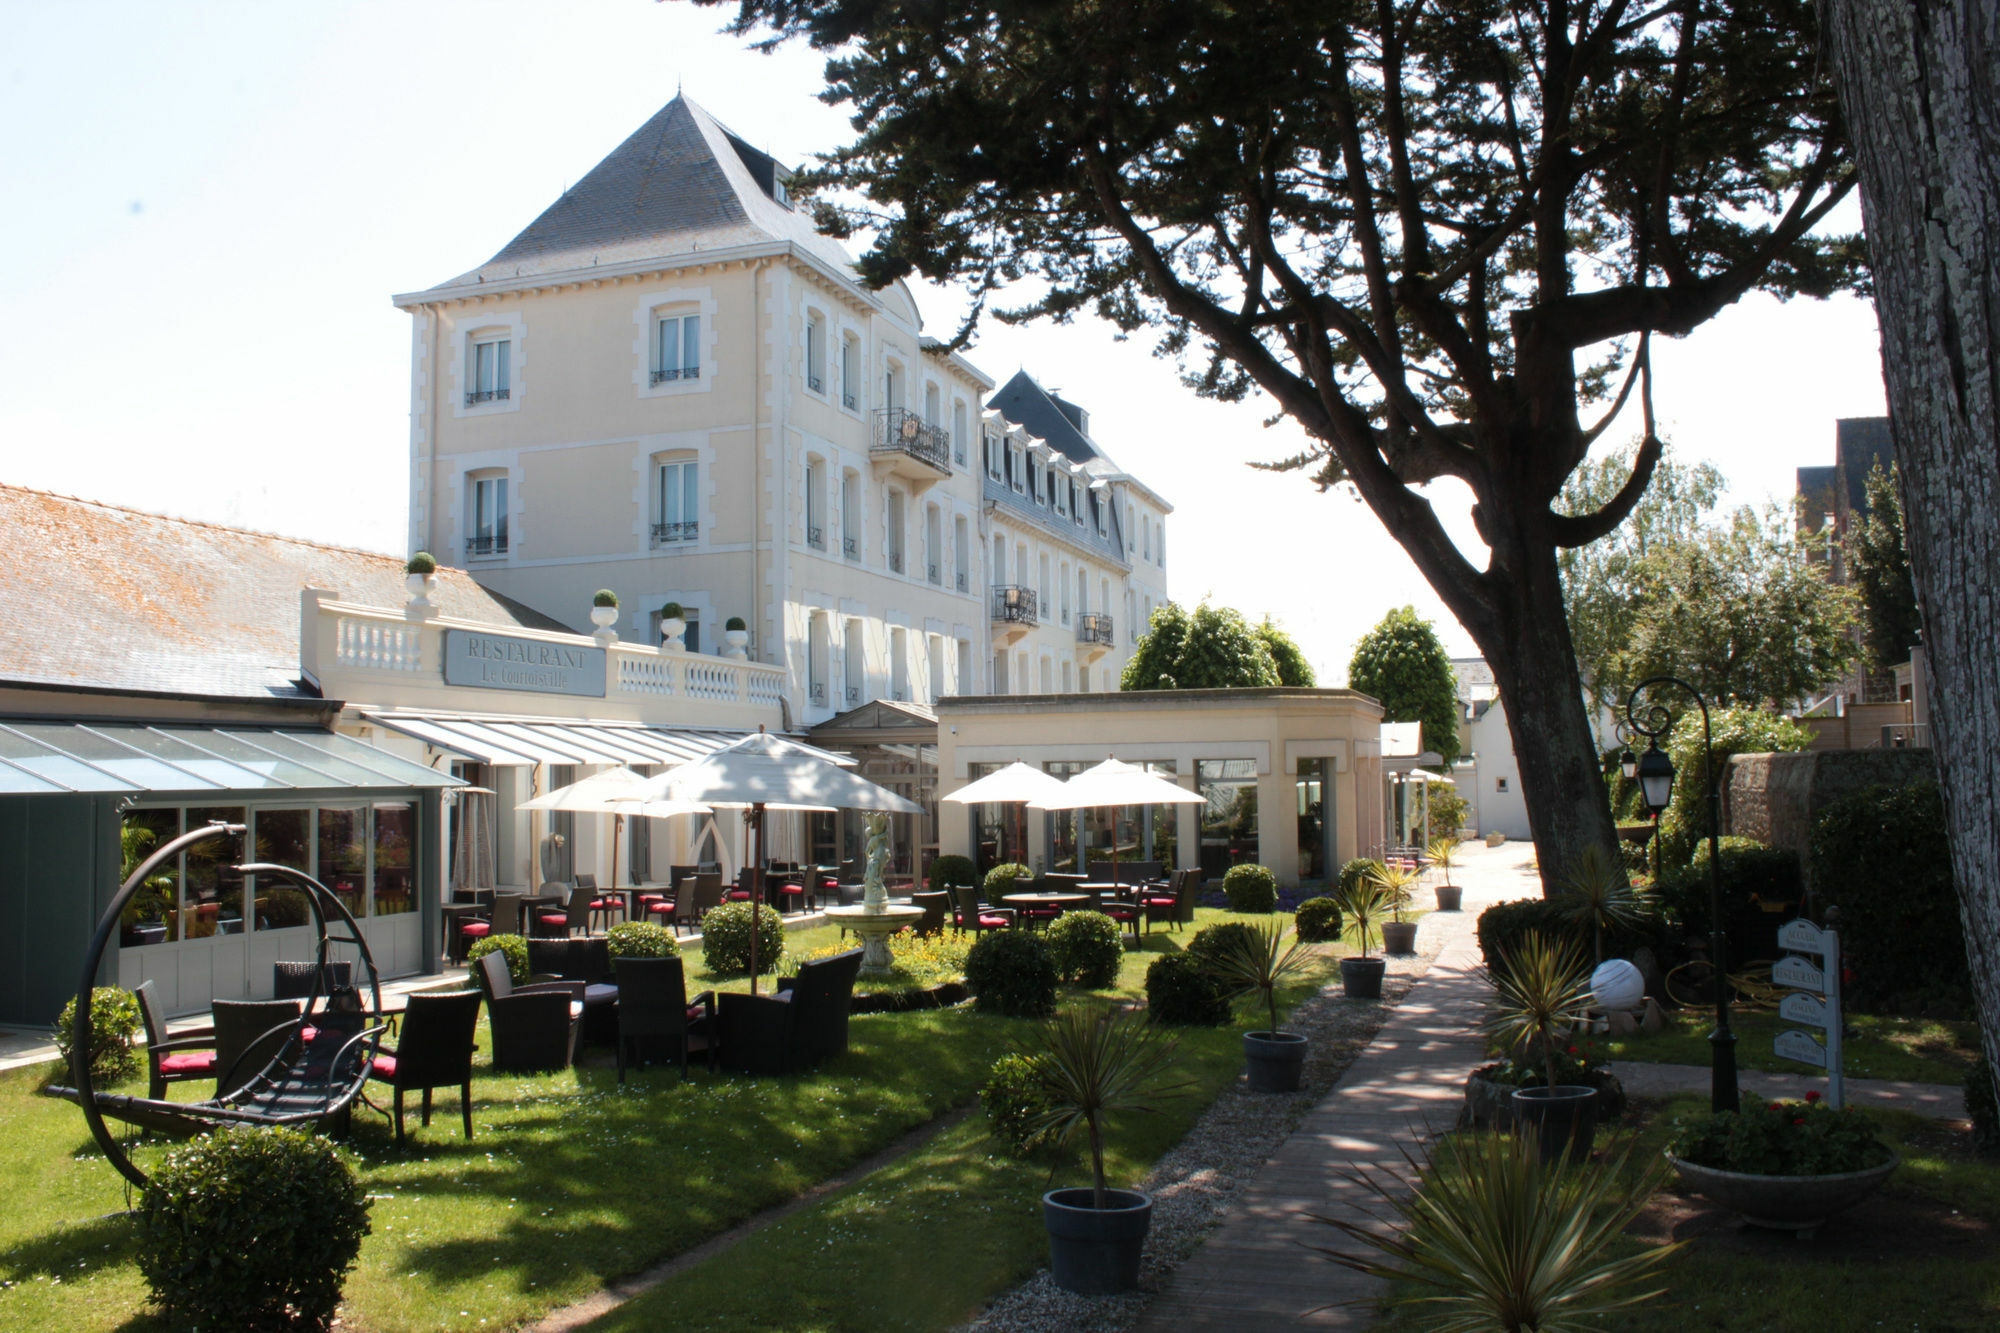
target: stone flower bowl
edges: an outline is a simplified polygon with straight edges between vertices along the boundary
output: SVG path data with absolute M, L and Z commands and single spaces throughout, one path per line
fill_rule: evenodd
M 1795 1231 L 1808 1238 L 1832 1215 L 1857 1203 L 1878 1189 L 1901 1163 L 1893 1152 L 1887 1162 L 1857 1172 L 1811 1176 L 1776 1176 L 1739 1173 L 1698 1165 L 1668 1154 L 1668 1160 L 1687 1189 L 1736 1214 L 1750 1224 L 1771 1229 Z

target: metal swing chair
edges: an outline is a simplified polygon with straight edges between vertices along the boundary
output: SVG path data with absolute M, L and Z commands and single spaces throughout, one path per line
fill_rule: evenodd
M 357 948 L 374 1013 L 382 1011 L 380 980 L 369 949 L 352 915 L 332 891 L 302 871 L 277 864 L 249 862 L 232 867 L 239 873 L 281 877 L 305 894 L 317 933 L 314 979 L 300 1018 L 288 1020 L 256 1038 L 229 1070 L 221 1071 L 220 1087 L 234 1087 L 244 1060 L 276 1038 L 282 1041 L 259 1072 L 227 1095 L 196 1103 L 182 1103 L 97 1091 L 89 1069 L 92 994 L 104 952 L 129 900 L 157 867 L 193 844 L 216 837 L 244 835 L 245 825 L 216 823 L 175 838 L 146 859 L 123 884 L 100 920 L 86 959 L 75 1004 L 70 1071 L 74 1087 L 50 1087 L 47 1092 L 79 1104 L 98 1145 L 120 1173 L 143 1189 L 149 1178 L 131 1160 L 105 1123 L 106 1116 L 145 1130 L 184 1138 L 232 1125 L 279 1125 L 322 1130 L 340 1125 L 365 1085 L 387 1024 L 364 1027 L 364 1012 L 354 987 L 325 990 L 329 946 L 347 943 Z

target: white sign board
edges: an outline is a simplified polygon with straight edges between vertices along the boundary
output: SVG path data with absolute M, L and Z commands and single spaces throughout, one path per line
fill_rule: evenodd
M 1801 918 L 1784 924 L 1777 936 L 1781 947 L 1821 956 L 1820 967 L 1793 953 L 1781 959 L 1771 968 L 1774 983 L 1795 989 L 1780 1000 L 1779 1013 L 1783 1020 L 1818 1029 L 1824 1034 L 1824 1044 L 1806 1031 L 1788 1028 L 1773 1040 L 1776 1055 L 1827 1070 L 1829 1104 L 1836 1109 L 1844 1106 L 1844 1079 L 1842 1049 L 1843 1023 L 1840 997 L 1841 959 L 1838 933 Z
M 1825 993 L 1825 976 L 1821 969 L 1796 956 L 1786 956 L 1773 966 L 1772 979 L 1775 984 L 1818 993 Z
M 1822 1029 L 1827 1028 L 1829 1020 L 1829 1007 L 1823 1000 L 1800 991 L 1785 995 L 1780 1003 L 1779 1014 L 1786 1021 Z
M 608 656 L 602 647 L 582 646 L 451 628 L 444 635 L 443 675 L 448 685 L 605 698 Z
M 1774 1051 L 1779 1056 L 1823 1068 L 1828 1066 L 1828 1051 L 1806 1033 L 1796 1030 L 1786 1030 L 1778 1035 L 1774 1042 Z
M 1777 941 L 1779 948 L 1823 955 L 1828 953 L 1830 932 L 1823 931 L 1808 920 L 1801 918 L 1786 923 L 1778 932 Z

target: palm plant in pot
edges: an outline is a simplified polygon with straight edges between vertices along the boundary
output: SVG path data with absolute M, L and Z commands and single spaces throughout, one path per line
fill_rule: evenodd
M 1415 868 L 1404 862 L 1377 862 L 1369 873 L 1371 877 L 1384 891 L 1392 919 L 1382 924 L 1383 950 L 1391 954 L 1411 954 L 1415 952 L 1416 922 L 1405 922 L 1402 917 L 1402 910 L 1409 905 L 1412 893 L 1421 875 Z
M 1382 918 L 1391 911 L 1387 892 L 1368 874 L 1343 883 L 1335 898 L 1342 915 L 1353 933 L 1360 952 L 1359 957 L 1341 959 L 1341 971 L 1344 993 L 1348 998 L 1379 999 L 1386 966 L 1384 959 L 1370 957 L 1371 940 L 1379 939 Z
M 1287 946 L 1283 926 L 1275 924 L 1267 927 L 1254 927 L 1246 934 L 1233 937 L 1228 948 L 1210 962 L 1211 969 L 1239 993 L 1255 992 L 1267 1009 L 1270 1024 L 1264 1032 L 1246 1032 L 1243 1038 L 1248 1086 L 1255 1092 L 1292 1092 L 1298 1089 L 1308 1041 L 1302 1034 L 1279 1031 L 1276 998 L 1277 986 L 1301 971 L 1310 956 L 1310 946 L 1294 938 Z
M 1439 911 L 1460 911 L 1462 904 L 1462 887 L 1452 885 L 1450 881 L 1451 868 L 1456 861 L 1460 843 L 1456 837 L 1444 836 L 1436 839 L 1430 844 L 1429 854 L 1433 863 L 1443 874 L 1443 882 L 1434 887 Z
M 1487 1030 L 1520 1058 L 1537 1060 L 1545 1067 L 1546 1085 L 1516 1089 L 1511 1102 L 1518 1121 L 1535 1132 L 1544 1162 L 1564 1156 L 1587 1158 L 1595 1135 L 1597 1090 L 1590 1086 L 1557 1083 L 1557 1056 L 1571 1029 L 1584 1019 L 1591 996 L 1585 962 L 1573 941 L 1553 941 L 1536 931 L 1524 936 L 1519 946 L 1504 956 L 1493 978 L 1496 995 Z
M 1079 1294 L 1100 1295 L 1135 1290 L 1153 1200 L 1142 1191 L 1108 1188 L 1104 1163 L 1104 1121 L 1115 1115 L 1156 1112 L 1155 1100 L 1178 1094 L 1187 1083 L 1163 1081 L 1174 1062 L 1176 1047 L 1136 1012 L 1110 1012 L 1071 1008 L 1043 1025 L 1034 1049 L 1026 1052 L 1050 1107 L 1031 1124 L 1029 1132 L 1058 1145 L 1082 1129 L 1088 1137 L 1093 1169 L 1092 1187 L 1051 1190 L 1043 1196 L 1044 1219 L 1050 1241 L 1052 1274 L 1057 1285 Z

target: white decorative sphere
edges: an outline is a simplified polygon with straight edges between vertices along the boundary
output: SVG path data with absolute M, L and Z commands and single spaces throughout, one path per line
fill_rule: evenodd
M 1644 1001 L 1644 979 L 1639 969 L 1628 960 L 1611 960 L 1599 965 L 1591 975 L 1590 986 L 1597 1007 L 1608 1012 L 1627 1011 L 1640 1008 Z

